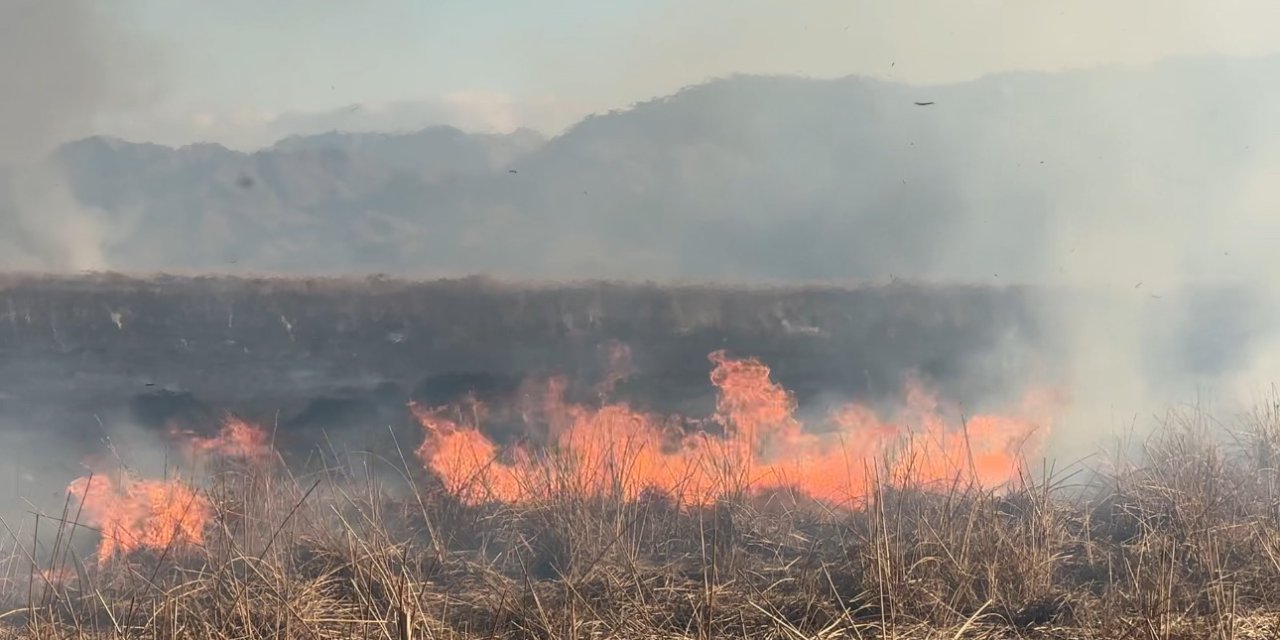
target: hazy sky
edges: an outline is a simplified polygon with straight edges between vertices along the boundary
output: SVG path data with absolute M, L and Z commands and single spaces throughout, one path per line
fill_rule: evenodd
M 878 2 L 851 0 L 541 0 L 440 0 L 357 2 L 353 0 L 132 0 L 117 11 L 151 47 L 159 63 L 139 71 L 163 76 L 160 101 L 127 118 L 110 116 L 99 126 L 127 136 L 172 142 L 204 138 L 250 147 L 299 128 L 413 128 L 439 120 L 473 129 L 507 130 L 522 124 L 553 133 L 587 113 L 621 107 L 714 77 L 735 73 L 791 73 L 825 77 L 858 73 L 912 82 L 947 82 L 1010 69 L 1055 69 L 1116 64 L 1139 65 L 1170 56 L 1202 53 L 1259 54 L 1280 50 L 1280 4 L 1271 0 L 969 0 L 897 0 Z

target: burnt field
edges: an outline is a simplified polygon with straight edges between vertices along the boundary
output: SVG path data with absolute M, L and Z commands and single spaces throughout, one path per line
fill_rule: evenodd
M 469 392 L 491 400 L 518 393 L 523 380 L 561 374 L 571 381 L 570 395 L 586 398 L 609 373 L 609 350 L 618 343 L 630 348 L 625 372 L 609 396 L 645 410 L 699 417 L 714 410 L 707 355 L 716 350 L 758 358 L 770 366 L 775 379 L 794 394 L 801 411 L 828 401 L 897 399 L 906 375 L 918 376 L 945 398 L 968 405 L 1002 399 L 1023 389 L 1032 359 L 1010 357 L 1042 342 L 1027 311 L 1026 292 L 1015 289 L 897 285 L 854 288 L 741 288 L 612 284 L 520 286 L 481 279 L 431 281 L 132 277 L 96 275 L 75 277 L 9 276 L 0 281 L 0 425 L 7 443 L 21 451 L 60 452 L 59 460 L 24 458 L 33 467 L 13 474 L 20 495 L 51 475 L 61 480 L 78 474 L 80 457 L 103 449 L 111 427 L 127 424 L 158 432 L 170 426 L 206 433 L 218 429 L 225 411 L 270 428 L 280 448 L 297 452 L 336 442 L 361 447 L 392 447 L 390 433 L 400 433 L 412 447 L 422 435 L 405 407 L 411 399 L 434 407 Z
M 10 507 L 0 509 L 0 638 L 713 638 L 1273 638 L 1280 619 L 1280 522 L 1276 471 L 1280 418 L 1271 404 L 1235 423 L 1197 409 L 1172 411 L 1132 456 L 1101 459 L 1089 475 L 1032 468 L 1061 405 L 1010 402 L 1046 383 L 1060 345 L 1041 324 L 1044 297 L 1014 288 L 891 286 L 852 288 L 745 288 L 595 284 L 529 286 L 474 279 L 426 282 L 88 276 L 73 278 L 10 277 L 1 295 L 3 461 L 13 469 Z

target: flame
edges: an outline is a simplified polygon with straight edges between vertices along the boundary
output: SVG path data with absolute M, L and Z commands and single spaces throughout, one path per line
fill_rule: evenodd
M 754 358 L 735 359 L 718 350 L 708 356 L 714 366 L 709 377 L 718 394 L 714 422 L 723 427 L 724 436 L 711 435 L 687 418 L 652 416 L 618 402 L 595 408 L 565 402 L 563 378 L 550 380 L 540 408 L 522 412 L 527 423 L 546 423 L 549 437 L 545 451 L 519 445 L 506 452 L 480 432 L 488 411 L 472 399 L 457 405 L 433 408 L 411 405 L 427 434 L 418 453 L 425 467 L 441 479 L 445 488 L 466 502 L 527 502 L 567 491 L 583 495 L 635 499 L 654 489 L 687 504 L 706 505 L 728 494 L 794 488 L 816 499 L 838 504 L 864 498 L 878 476 L 902 482 L 937 483 L 967 482 L 990 488 L 1019 479 L 1023 454 L 1037 451 L 1062 399 L 1044 394 L 1031 395 L 1012 416 L 980 415 L 962 421 L 960 412 L 944 405 L 916 382 L 908 382 L 903 410 L 888 421 L 865 406 L 850 403 L 822 419 L 824 430 L 810 429 L 797 417 L 794 396 L 771 378 L 770 368 Z
M 959 425 L 946 419 L 939 400 L 914 380 L 908 384 L 906 417 L 919 427 L 906 453 L 899 462 L 898 472 L 933 482 L 954 482 L 968 480 L 985 487 L 1014 481 L 1022 470 L 1017 452 L 1037 452 L 1043 444 L 1048 429 L 1036 429 L 1035 425 L 1048 425 L 1063 400 L 1057 395 L 1036 391 L 1024 398 L 1017 418 L 993 415 L 980 415 L 961 420 Z M 959 415 L 958 411 L 952 410 L 944 413 Z
M 203 437 L 188 435 L 189 440 L 188 445 L 192 453 L 250 460 L 258 460 L 269 456 L 272 450 L 268 435 L 262 428 L 234 416 L 229 415 L 224 418 L 222 427 L 217 435 L 210 437 Z
M 427 432 L 427 438 L 416 452 L 426 465 L 433 470 L 444 483 L 447 490 L 468 502 L 481 502 L 488 496 L 501 496 L 508 500 L 521 496 L 521 483 L 515 469 L 498 463 L 498 447 L 482 435 L 477 428 L 484 410 L 483 404 L 470 398 L 467 404 L 471 418 L 469 423 L 460 416 L 451 418 L 445 409 L 429 409 L 415 403 L 410 403 L 410 409 Z
M 87 524 L 99 529 L 102 535 L 98 551 L 98 563 L 105 564 L 114 557 L 142 549 L 166 550 L 202 544 L 205 527 L 213 514 L 212 503 L 198 489 L 179 479 L 142 479 L 119 470 L 107 471 L 80 478 L 71 483 L 66 491 L 81 503 L 82 516 Z M 182 449 L 192 461 L 201 457 L 213 456 L 220 459 L 258 461 L 270 455 L 272 450 L 266 433 L 259 427 L 233 416 L 227 416 L 218 434 L 211 437 L 201 437 L 171 429 L 170 435 L 181 439 Z M 103 465 L 91 461 L 89 468 L 100 471 Z
M 67 489 L 69 493 L 82 501 L 82 516 L 87 524 L 99 529 L 102 535 L 98 551 L 99 565 L 105 565 L 113 557 L 141 549 L 165 550 L 202 543 L 204 528 L 212 513 L 210 502 L 193 488 L 179 480 L 147 480 L 124 477 L 115 481 L 109 475 L 95 475 L 74 480 Z

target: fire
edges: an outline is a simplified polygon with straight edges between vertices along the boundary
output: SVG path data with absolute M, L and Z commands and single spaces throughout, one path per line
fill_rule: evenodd
M 1062 400 L 1051 394 L 1037 392 L 1025 397 L 1016 418 L 992 415 L 979 415 L 963 420 L 958 426 L 945 418 L 939 401 L 916 382 L 908 384 L 906 418 L 919 426 L 909 449 L 900 462 L 898 472 L 937 482 L 971 481 L 984 486 L 1001 484 L 1015 479 L 1021 470 L 1016 452 L 1038 452 L 1047 433 L 1047 429 L 1036 429 L 1037 424 L 1046 426 L 1052 422 L 1052 415 Z M 958 411 L 948 411 L 953 416 Z
M 754 358 L 736 359 L 718 351 L 711 354 L 711 382 L 718 394 L 714 422 L 723 427 L 724 435 L 711 435 L 686 418 L 648 415 L 619 402 L 595 408 L 565 402 L 563 380 L 551 380 L 539 411 L 524 412 L 526 422 L 546 423 L 549 438 L 545 451 L 519 445 L 506 452 L 480 432 L 487 413 L 477 402 L 434 408 L 412 406 L 427 435 L 417 454 L 448 490 L 467 502 L 527 502 L 565 491 L 633 500 L 654 489 L 687 504 L 705 505 L 730 494 L 794 488 L 818 500 L 839 504 L 865 497 L 876 477 L 923 484 L 969 482 L 991 488 L 1017 479 L 1022 471 L 1022 455 L 1036 451 L 1058 407 L 1058 398 L 1032 396 L 1011 416 L 979 415 L 965 420 L 915 382 L 908 385 L 903 411 L 887 420 L 865 406 L 852 404 L 839 408 L 810 430 L 797 416 L 793 394 L 772 380 L 770 368 Z
M 467 404 L 471 415 L 470 423 L 465 423 L 462 418 L 450 418 L 444 410 L 430 410 L 412 403 L 410 409 L 428 433 L 428 438 L 418 450 L 419 457 L 436 472 L 450 492 L 469 502 L 482 501 L 487 494 L 514 497 L 521 495 L 520 480 L 513 469 L 497 463 L 498 447 L 484 437 L 474 425 L 478 423 L 483 412 L 483 405 L 471 399 Z
M 249 460 L 261 459 L 270 455 L 271 449 L 267 433 L 259 427 L 234 416 L 227 415 L 224 419 L 222 428 L 216 436 L 208 437 L 190 436 L 189 447 L 193 453 Z
M 98 528 L 102 536 L 98 551 L 98 562 L 104 565 L 113 557 L 141 549 L 163 550 L 201 544 L 205 525 L 211 516 L 211 505 L 205 497 L 180 480 L 148 480 L 123 477 L 117 481 L 106 475 L 96 475 L 77 479 L 68 488 L 68 492 L 82 501 L 82 516 L 88 525 Z
M 67 490 L 72 497 L 80 501 L 82 517 L 85 523 L 100 530 L 101 536 L 98 552 L 98 563 L 105 564 L 114 557 L 143 549 L 162 550 L 177 549 L 202 544 L 205 529 L 213 513 L 212 503 L 196 487 L 180 479 L 153 479 L 137 478 L 121 470 L 108 471 L 80 478 L 71 483 Z M 200 437 L 172 430 L 171 436 L 182 439 L 181 447 L 191 460 L 212 455 L 221 459 L 260 460 L 272 452 L 267 435 L 261 428 L 233 416 L 227 416 L 218 434 L 211 437 Z M 97 470 L 103 465 L 89 464 L 90 468 Z

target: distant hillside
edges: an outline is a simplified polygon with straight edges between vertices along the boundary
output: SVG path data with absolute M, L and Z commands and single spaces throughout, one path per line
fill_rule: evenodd
M 497 137 L 438 127 L 401 135 L 335 133 L 290 138 L 250 155 L 207 144 L 176 149 L 97 138 L 70 143 L 58 152 L 80 200 L 99 209 L 114 233 L 102 240 L 112 268 L 434 273 L 500 272 L 522 276 L 655 277 L 794 280 L 912 276 L 989 281 L 1051 277 L 1074 248 L 1071 238 L 1117 238 L 1093 244 L 1088 264 L 1106 263 L 1150 231 L 1163 233 L 1157 245 L 1195 241 L 1185 260 L 1198 265 L 1222 255 L 1214 241 L 1258 216 L 1242 198 L 1280 158 L 1280 84 L 1280 58 L 1170 61 L 1147 69 L 1005 74 L 956 85 L 919 87 L 861 78 L 814 80 L 784 77 L 736 77 L 712 82 L 631 108 L 589 118 L 549 142 L 529 130 Z M 1201 229 L 1211 210 L 1216 226 Z

